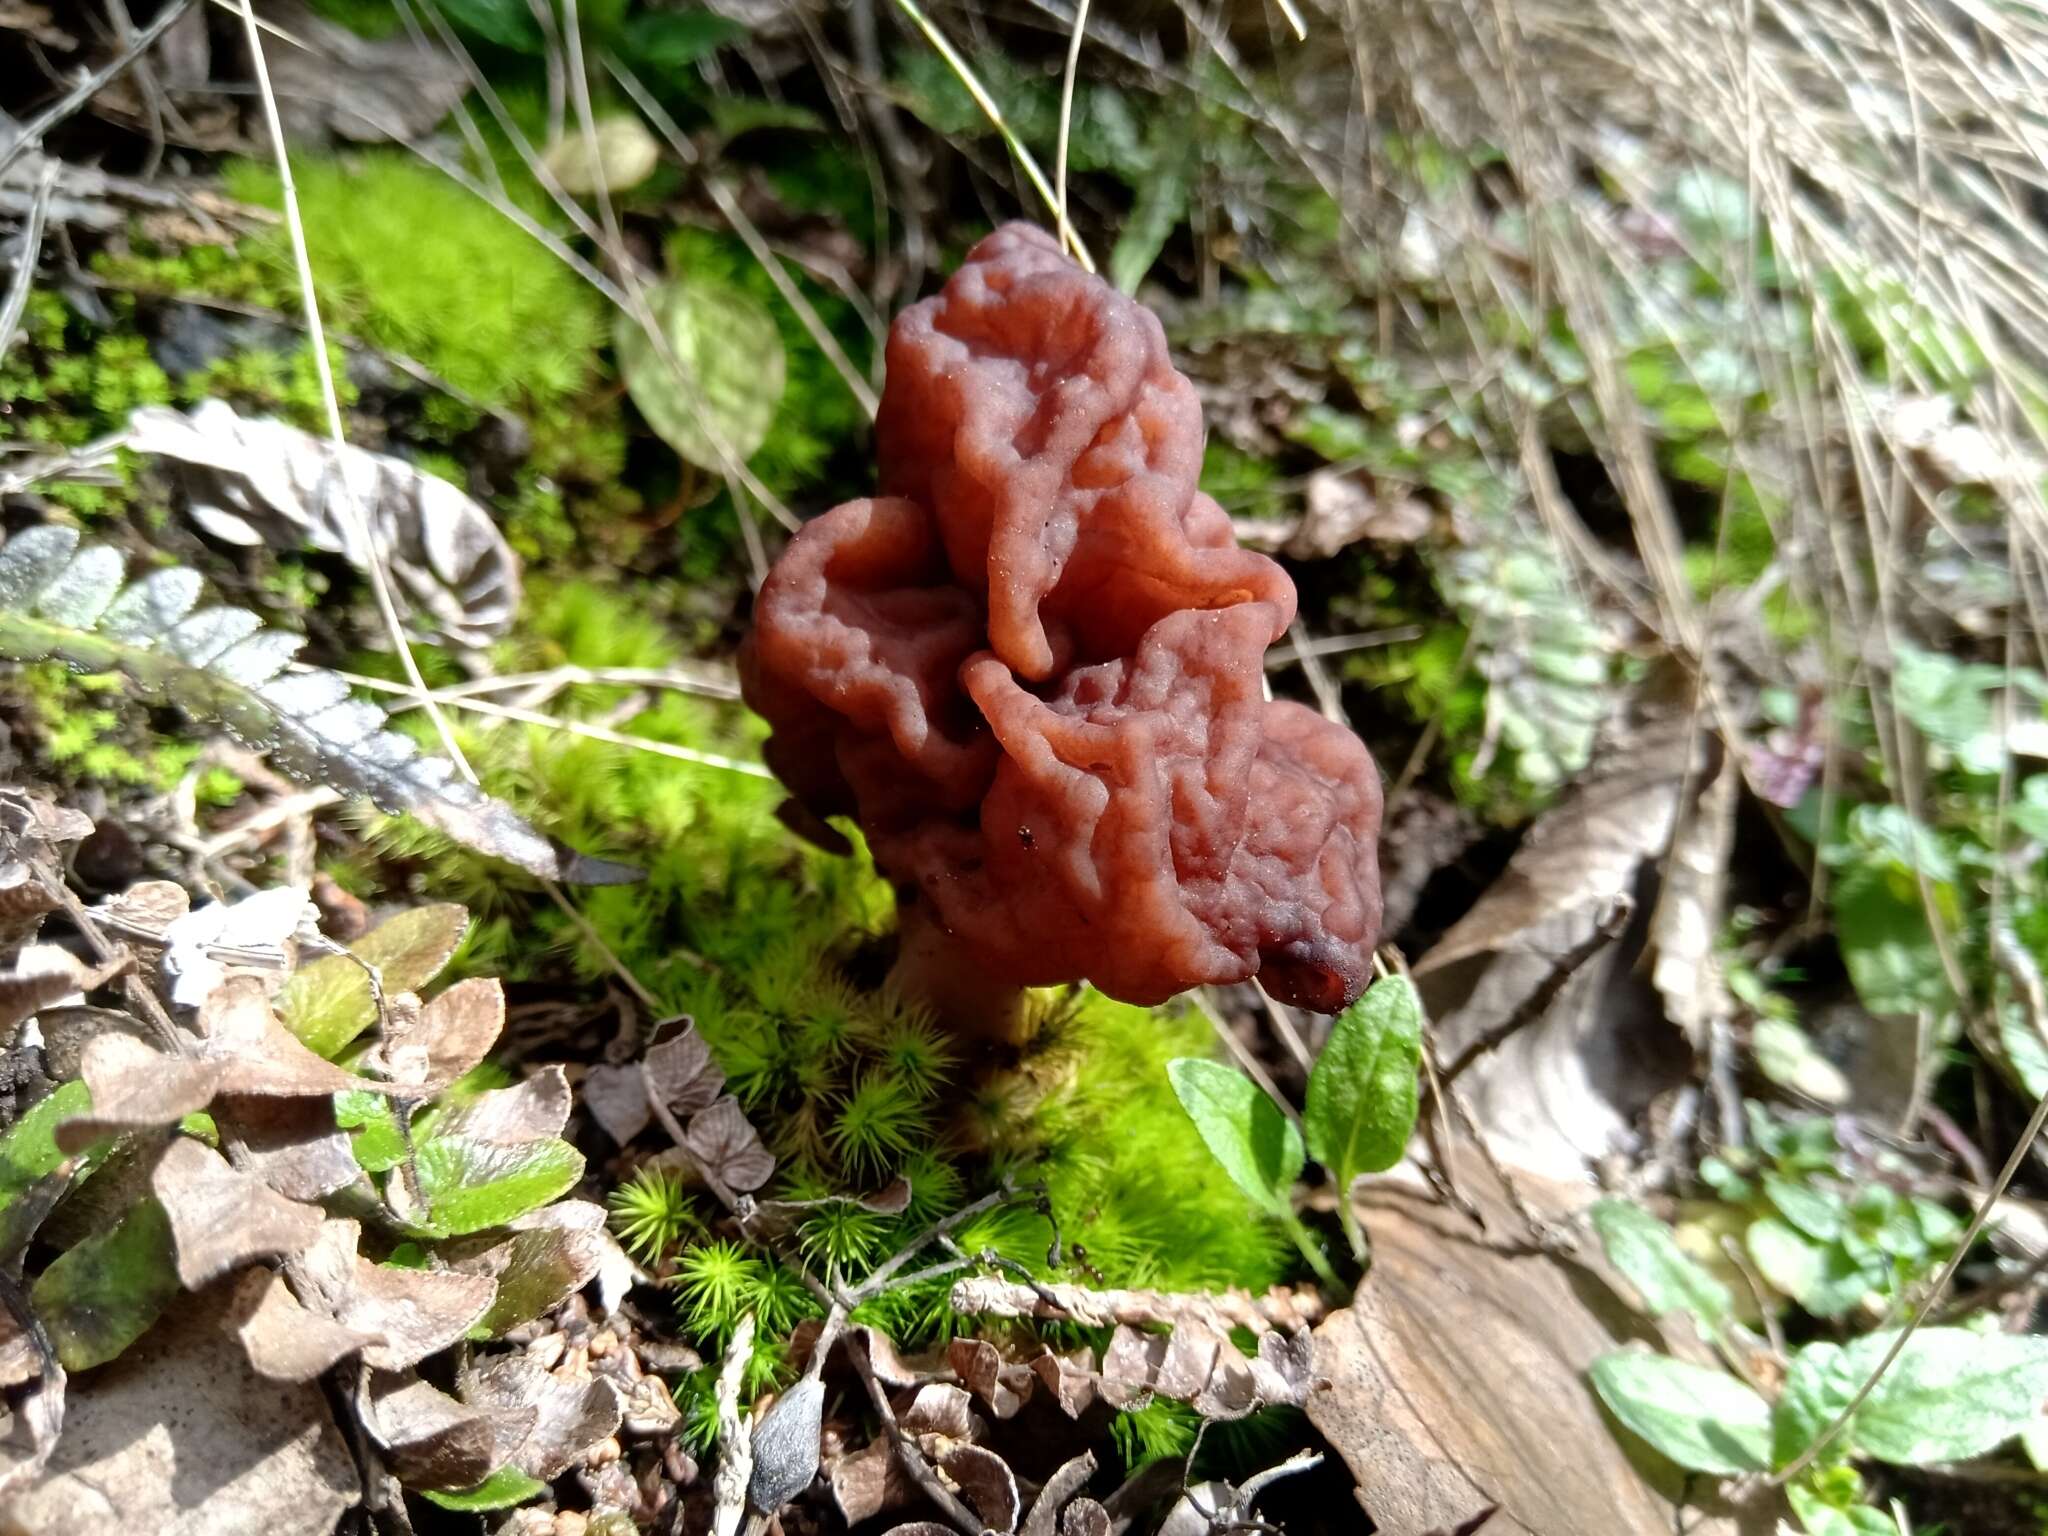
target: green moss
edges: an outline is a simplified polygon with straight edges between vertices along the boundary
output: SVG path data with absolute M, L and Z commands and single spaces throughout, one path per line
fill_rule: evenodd
M 594 293 L 540 244 L 479 198 L 415 158 L 398 151 L 373 151 L 345 158 L 302 157 L 295 164 L 295 177 L 316 286 L 329 324 L 416 360 L 488 407 L 560 401 L 585 388 L 603 330 L 601 302 Z M 269 167 L 241 161 L 228 167 L 225 178 L 230 195 L 272 208 L 283 204 L 278 180 Z M 281 228 L 250 243 L 250 253 L 282 277 L 290 268 L 289 241 Z
M 14 676 L 14 695 L 41 758 L 58 784 L 89 784 L 161 794 L 174 789 L 204 748 L 202 741 L 158 738 L 123 703 L 124 680 L 116 674 L 76 674 L 58 662 L 24 666 Z M 239 794 L 242 784 L 231 775 L 218 778 L 208 775 L 201 781 L 202 803 L 226 803 Z

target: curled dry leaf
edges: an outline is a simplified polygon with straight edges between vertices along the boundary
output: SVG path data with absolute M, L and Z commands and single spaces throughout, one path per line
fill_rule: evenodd
M 1056 1523 L 1061 1511 L 1085 1486 L 1096 1470 L 1097 1463 L 1092 1453 L 1084 1453 L 1062 1464 L 1044 1482 L 1019 1536 L 1058 1536 Z
M 457 1390 L 464 1403 L 505 1423 L 518 1423 L 531 1411 L 531 1426 L 515 1440 L 500 1436 L 499 1464 L 512 1464 L 541 1481 L 552 1480 L 581 1458 L 588 1449 L 619 1431 L 623 1407 L 618 1393 L 609 1381 L 596 1377 L 576 1381 L 549 1372 L 522 1356 L 503 1356 L 461 1374 Z
M 725 1078 L 702 1035 L 696 1029 L 693 1022 L 685 1021 L 680 1030 L 650 1046 L 644 1059 L 645 1084 L 666 1108 L 678 1118 L 686 1118 L 710 1108 L 723 1091 Z
M 435 1136 L 462 1135 L 485 1141 L 509 1144 L 525 1143 L 559 1135 L 566 1123 L 573 1100 L 563 1067 L 550 1064 L 509 1088 L 484 1091 L 460 1103 L 437 1119 Z
M 1267 1405 L 1302 1406 L 1311 1384 L 1303 1345 L 1278 1334 L 1262 1335 L 1257 1359 L 1248 1360 L 1228 1338 L 1198 1323 L 1183 1322 L 1167 1335 L 1143 1333 L 1127 1325 L 1118 1325 L 1101 1361 L 1101 1395 L 1118 1410 L 1139 1407 L 1155 1394 L 1188 1404 L 1207 1419 L 1235 1419 Z
M 455 486 L 403 460 L 343 445 L 273 420 L 241 417 L 226 401 L 206 400 L 186 414 L 160 405 L 141 407 L 129 419 L 129 447 L 181 465 L 193 518 L 205 531 L 230 544 L 337 553 L 364 570 L 373 550 L 385 561 L 402 612 L 464 646 L 477 647 L 503 635 L 516 613 L 520 591 L 519 563 L 487 511 Z
M 394 1090 L 400 1085 L 423 1096 L 450 1084 L 480 1063 L 504 1028 L 505 1006 L 502 985 L 496 978 L 471 978 L 455 983 L 415 1010 L 393 1009 L 382 1039 L 365 1057 L 366 1062 L 391 1077 Z M 358 1080 L 353 1086 L 379 1086 Z
M 955 1338 L 948 1344 L 948 1358 L 952 1368 L 969 1390 L 989 1407 L 997 1419 L 1006 1420 L 1014 1416 L 1032 1394 L 1036 1379 L 1029 1367 L 1004 1360 L 995 1345 L 984 1339 Z
M 252 1369 L 267 1379 L 291 1382 L 311 1382 L 339 1362 L 380 1339 L 354 1331 L 328 1317 L 300 1306 L 280 1272 L 252 1268 L 239 1277 L 227 1323 L 243 1346 Z
M 23 947 L 8 970 L 0 972 L 0 1037 L 8 1037 L 25 1019 L 102 985 L 128 969 L 132 961 L 121 954 L 100 965 L 89 965 L 55 945 L 36 944 Z
M 455 1489 L 474 1486 L 502 1464 L 498 1454 L 501 1438 L 518 1438 L 538 1415 L 529 1408 L 525 1425 L 504 1436 L 501 1431 L 507 1427 L 409 1374 L 377 1373 L 358 1402 L 364 1426 L 387 1456 L 394 1473 L 409 1487 Z
M 1538 1014 L 1471 1066 L 1459 1080 L 1498 1151 L 1524 1167 L 1557 1177 L 1577 1176 L 1629 1134 L 1634 1116 L 1688 1071 L 1685 1054 L 1650 987 L 1634 982 L 1627 941 L 1585 951 L 1621 901 L 1632 897 L 1645 864 L 1663 855 L 1680 817 L 1687 788 L 1705 785 L 1710 743 L 1699 733 L 1684 681 L 1659 673 L 1618 707 L 1587 770 L 1532 827 L 1498 881 L 1413 967 L 1439 1051 L 1446 1061 L 1513 1019 L 1578 956 L 1583 962 Z
M 652 1118 L 645 1079 L 639 1065 L 600 1064 L 590 1068 L 581 1083 L 579 1096 L 581 1105 L 612 1140 L 622 1146 L 627 1145 L 645 1129 Z
M 18 1313 L 12 1304 L 0 1313 L 0 1385 L 8 1389 L 0 1404 L 5 1411 L 4 1433 L 0 1433 L 0 1500 L 17 1489 L 29 1486 L 43 1471 L 57 1443 L 63 1425 L 67 1387 L 66 1371 L 34 1331 L 35 1319 L 25 1308 Z
M 1082 1498 L 1070 1503 L 1062 1513 L 1059 1529 L 1060 1536 L 1109 1536 L 1112 1528 L 1111 1518 L 1104 1506 L 1092 1499 Z
M 488 1275 L 386 1268 L 358 1255 L 359 1223 L 339 1219 L 326 1221 L 315 1242 L 300 1255 L 300 1267 L 318 1294 L 311 1299 L 347 1330 L 379 1341 L 364 1348 L 363 1359 L 374 1369 L 389 1371 L 402 1370 L 461 1340 L 493 1304 L 497 1285 Z
M 254 1259 L 299 1253 L 315 1241 L 322 1230 L 322 1214 L 317 1207 L 288 1200 L 254 1177 L 230 1166 L 220 1155 L 192 1137 L 178 1137 L 166 1148 L 151 1177 L 151 1188 L 169 1219 L 179 1280 L 190 1291 Z
M 603 1209 L 588 1202 L 564 1201 L 536 1212 L 514 1224 L 522 1230 L 443 1242 L 438 1251 L 458 1273 L 491 1277 L 497 1286 L 491 1305 L 473 1329 L 493 1338 L 542 1315 L 595 1278 L 607 1258 Z M 594 1213 L 594 1224 L 583 1213 Z
M 394 1086 L 361 1077 L 316 1056 L 277 1022 L 260 979 L 238 975 L 225 981 L 198 1010 L 198 1036 L 187 1055 L 171 1058 L 129 1035 L 110 1031 L 92 1039 L 80 1055 L 80 1070 L 92 1093 L 92 1113 L 66 1121 L 57 1131 L 58 1145 L 68 1151 L 80 1150 L 108 1134 L 175 1123 L 186 1114 L 206 1108 L 216 1094 L 290 1098 L 323 1097 L 350 1090 L 392 1091 Z
M 917 1496 L 917 1487 L 887 1439 L 879 1436 L 855 1452 L 836 1457 L 825 1470 L 835 1505 L 849 1526 L 857 1526 L 889 1510 L 903 1508 Z M 959 1536 L 948 1527 L 933 1527 L 947 1536 Z M 906 1526 L 897 1530 L 914 1530 L 920 1527 Z
M 212 1111 L 217 1122 L 232 1131 L 240 1141 L 251 1171 L 274 1191 L 292 1200 L 315 1201 L 360 1181 L 364 1173 L 353 1153 L 348 1135 L 337 1127 L 332 1097 L 281 1098 L 256 1096 L 223 1096 L 216 1098 Z
M 774 1173 L 775 1161 L 733 1096 L 723 1096 L 689 1121 L 685 1134 L 685 1147 L 706 1173 L 738 1193 L 749 1193 L 763 1186 Z
M 1022 1506 L 1015 1475 L 1001 1456 L 983 1446 L 963 1444 L 951 1448 L 937 1461 L 940 1471 L 957 1489 L 991 1532 L 1015 1532 Z
M 929 1383 L 915 1388 L 909 1402 L 898 1411 L 898 1424 L 906 1434 L 922 1437 L 931 1436 L 952 1441 L 971 1441 L 980 1438 L 982 1426 L 974 1414 L 969 1393 L 947 1383 Z

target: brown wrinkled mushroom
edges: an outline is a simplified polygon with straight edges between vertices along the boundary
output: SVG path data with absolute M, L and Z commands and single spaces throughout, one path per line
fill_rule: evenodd
M 1069 261 L 1044 231 L 1014 223 L 984 239 L 938 295 L 909 308 L 893 324 L 878 431 L 882 496 L 839 505 L 793 538 L 762 587 L 742 665 L 745 697 L 772 725 L 767 761 L 808 812 L 856 818 L 903 906 L 900 978 L 964 1032 L 1001 1036 L 1014 1026 L 1017 989 L 1084 978 L 1116 999 L 1154 1005 L 1193 985 L 1256 979 L 1276 999 L 1327 1013 L 1346 1007 L 1366 986 L 1381 913 L 1376 854 L 1382 795 L 1375 765 L 1356 737 L 1300 705 L 1264 699 L 1262 655 L 1294 617 L 1294 586 L 1274 561 L 1237 547 L 1226 515 L 1196 488 L 1204 436 L 1197 396 L 1171 363 L 1157 318 Z

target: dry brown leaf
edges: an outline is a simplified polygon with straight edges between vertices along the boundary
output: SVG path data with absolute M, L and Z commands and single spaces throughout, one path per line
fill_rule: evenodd
M 254 1372 L 224 1326 L 233 1297 L 229 1287 L 216 1287 L 185 1299 L 134 1345 L 71 1392 L 61 1438 L 42 1477 L 6 1501 L 0 1525 L 11 1536 L 327 1536 L 361 1494 L 354 1464 L 319 1387 L 270 1381 Z
M 1097 1463 L 1093 1453 L 1084 1453 L 1062 1464 L 1046 1478 L 1021 1529 L 1020 1536 L 1059 1536 L 1057 1523 L 1061 1510 L 1080 1493 L 1096 1470 Z
M 628 1144 L 646 1128 L 652 1118 L 647 1096 L 646 1081 L 638 1065 L 618 1066 L 600 1064 L 589 1069 L 580 1086 L 580 1104 L 612 1140 L 622 1146 Z
M 1105 1507 L 1092 1499 L 1082 1498 L 1068 1505 L 1062 1515 L 1059 1528 L 1060 1536 L 1111 1536 L 1111 1519 Z
M 1488 1532 L 1629 1536 L 1678 1526 L 1705 1536 L 1732 1536 L 1737 1527 L 1720 1518 L 1680 1521 L 1671 1501 L 1681 1490 L 1632 1465 L 1607 1425 L 1583 1374 L 1595 1358 L 1647 1327 L 1591 1267 L 1521 1247 L 1497 1246 L 1462 1216 L 1406 1185 L 1384 1180 L 1363 1184 L 1357 1210 L 1373 1245 L 1374 1264 L 1352 1307 L 1332 1315 L 1314 1334 L 1314 1373 L 1321 1380 L 1307 1398 L 1308 1416 L 1352 1469 L 1360 1503 L 1386 1536 L 1419 1536 L 1456 1526 L 1496 1502 L 1502 1508 Z M 1513 1232 L 1517 1220 L 1498 1189 L 1469 1157 L 1460 1161 L 1460 1189 L 1479 1205 L 1494 1232 Z M 1523 1194 L 1563 1213 L 1567 1188 L 1518 1175 Z
M 685 1118 L 711 1108 L 724 1087 L 724 1074 L 716 1064 L 709 1047 L 692 1023 L 686 1022 L 680 1031 L 651 1045 L 643 1061 L 647 1084 L 674 1116 Z
M 180 1281 L 190 1291 L 254 1259 L 298 1253 L 316 1241 L 324 1218 L 319 1208 L 286 1199 L 253 1176 L 233 1168 L 220 1155 L 192 1137 L 178 1137 L 165 1150 L 152 1175 L 151 1188 L 164 1209 L 170 1225 Z
M 1668 1017 L 1681 1029 L 1696 1050 L 1706 1050 L 1712 1024 L 1728 1017 L 1731 1005 L 1714 951 L 1724 925 L 1726 888 L 1741 775 L 1733 758 L 1725 757 L 1709 785 L 1683 809 L 1664 867 L 1661 889 L 1651 919 L 1649 941 L 1653 954 L 1651 981 L 1664 1000 Z
M 1064 1356 L 1047 1350 L 1031 1360 L 1029 1368 L 1041 1386 L 1067 1417 L 1077 1419 L 1092 1405 L 1098 1395 L 1097 1378 L 1091 1353 L 1083 1348 Z
M 101 923 L 133 937 L 161 943 L 171 925 L 190 911 L 190 899 L 184 887 L 172 881 L 147 880 L 139 882 L 97 904 L 93 910 Z
M 364 143 L 409 143 L 435 129 L 468 90 L 471 80 L 460 62 L 426 40 L 425 34 L 367 38 L 293 0 L 269 0 L 264 13 L 300 46 L 279 48 L 268 66 L 288 138 L 321 147 L 333 139 Z
M 381 1341 L 364 1349 L 364 1362 L 381 1371 L 400 1371 L 457 1342 L 487 1312 L 496 1294 L 496 1283 L 486 1275 L 385 1268 L 358 1255 L 359 1223 L 339 1219 L 326 1221 L 317 1238 L 300 1256 L 301 1269 L 319 1293 L 308 1302 L 316 1302 L 347 1330 Z
M 367 1057 L 397 1084 L 426 1093 L 448 1085 L 480 1063 L 504 1028 L 505 1006 L 502 985 L 496 978 L 471 978 L 455 983 L 415 1010 L 392 1008 L 385 1022 L 384 1037 Z
M 898 1422 L 904 1433 L 914 1436 L 933 1436 L 952 1441 L 970 1441 L 980 1438 L 982 1427 L 974 1412 L 969 1394 L 958 1387 L 944 1383 L 928 1383 L 914 1389 L 908 1403 L 898 1410 Z
M 938 1467 L 992 1532 L 1015 1531 L 1022 1506 L 1015 1476 L 1003 1458 L 983 1446 L 962 1444 L 953 1447 L 938 1459 Z
M 956 1338 L 948 1343 L 948 1360 L 954 1372 L 971 1392 L 985 1403 L 1000 1421 L 1014 1416 L 1031 1396 L 1036 1378 L 1029 1367 L 1005 1360 L 994 1344 L 982 1339 Z
M 510 1088 L 482 1091 L 441 1116 L 436 1135 L 465 1135 L 486 1141 L 514 1144 L 558 1136 L 566 1124 L 573 1100 L 563 1067 L 550 1064 Z
M 763 1186 L 774 1173 L 775 1162 L 734 1097 L 728 1095 L 720 1098 L 690 1119 L 685 1132 L 685 1146 L 708 1176 L 718 1179 L 735 1192 L 749 1193 Z
M 486 1413 L 464 1404 L 410 1374 L 377 1373 L 359 1403 L 364 1426 L 384 1452 L 395 1474 L 409 1487 L 457 1489 L 472 1487 L 500 1465 L 500 1441 L 525 1432 L 523 1427 L 506 1435 L 501 1424 Z
M 497 1285 L 493 1303 L 476 1325 L 492 1338 L 546 1313 L 595 1277 L 605 1258 L 603 1232 L 555 1227 L 535 1227 L 502 1234 L 443 1242 L 438 1250 L 456 1272 L 489 1277 Z
M 826 1465 L 826 1476 L 836 1506 L 849 1526 L 856 1526 L 885 1512 L 907 1506 L 918 1496 L 917 1487 L 886 1438 L 877 1437 L 855 1452 L 834 1458 Z M 948 1527 L 937 1527 L 948 1536 L 959 1536 Z M 915 1526 L 896 1529 L 916 1530 Z
M 222 1096 L 215 1101 L 213 1111 L 216 1121 L 236 1135 L 248 1157 L 250 1169 L 276 1192 L 292 1200 L 317 1201 L 364 1178 L 347 1134 L 336 1127 L 332 1098 L 272 1098 L 249 1096 Z
M 37 944 L 22 948 L 11 968 L 0 972 L 0 1038 L 10 1038 L 22 1021 L 71 997 L 99 987 L 128 969 L 132 962 L 124 953 L 102 964 L 89 965 L 58 946 Z
M 1553 1177 L 1574 1177 L 1628 1136 L 1635 1115 L 1689 1072 L 1688 1054 L 1647 981 L 1633 974 L 1638 932 L 1598 947 L 1596 933 L 1635 892 L 1646 864 L 1666 852 L 1688 784 L 1696 786 L 1710 755 L 1683 687 L 1662 674 L 1634 695 L 1602 734 L 1590 767 L 1532 827 L 1501 877 L 1413 968 L 1438 1050 L 1446 1062 L 1509 1022 L 1553 981 L 1570 956 L 1583 959 L 1548 1004 L 1462 1074 L 1460 1086 L 1505 1158 Z
M 281 1273 L 253 1268 L 238 1277 L 227 1324 L 241 1342 L 253 1370 L 272 1381 L 310 1382 L 350 1355 L 379 1340 L 347 1328 L 330 1318 L 303 1308 L 293 1296 Z
M 229 1063 L 219 1059 L 173 1058 L 155 1050 L 130 1035 L 109 1032 L 89 1040 L 80 1057 L 80 1072 L 90 1091 L 93 1111 L 61 1122 L 54 1135 L 58 1145 L 65 1152 L 76 1153 L 109 1136 L 147 1127 L 175 1124 L 186 1115 L 208 1107 L 229 1071 Z
M 594 1444 L 618 1432 L 623 1409 L 615 1387 L 603 1378 L 572 1380 L 550 1373 L 523 1356 L 502 1356 L 461 1374 L 457 1390 L 463 1402 L 505 1423 L 517 1422 L 530 1410 L 534 1416 L 530 1428 L 514 1442 L 501 1437 L 499 1458 L 544 1481 L 552 1480 L 582 1457 Z

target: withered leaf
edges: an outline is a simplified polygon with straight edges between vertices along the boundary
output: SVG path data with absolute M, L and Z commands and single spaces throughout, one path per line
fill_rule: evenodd
M 458 1489 L 474 1486 L 497 1467 L 501 1428 L 488 1413 L 471 1407 L 408 1374 L 377 1373 L 360 1405 L 365 1427 L 383 1450 L 395 1473 L 408 1487 Z
M 329 1220 L 300 1258 L 300 1266 L 318 1292 L 317 1300 L 339 1324 L 353 1332 L 382 1341 L 364 1348 L 363 1360 L 377 1370 L 399 1371 L 459 1341 L 490 1307 L 495 1295 L 495 1281 L 484 1275 L 388 1268 L 373 1263 L 357 1254 L 360 1226 L 352 1220 Z
M 465 1403 L 507 1422 L 530 1411 L 535 1415 L 530 1430 L 513 1445 L 499 1440 L 500 1459 L 545 1482 L 560 1475 L 596 1443 L 618 1432 L 623 1406 L 611 1382 L 597 1377 L 575 1382 L 553 1374 L 522 1356 L 505 1356 L 462 1373 L 457 1391 Z
M 316 1241 L 324 1219 L 318 1208 L 286 1199 L 254 1177 L 230 1166 L 220 1155 L 192 1137 L 178 1137 L 165 1150 L 152 1175 L 151 1186 L 170 1223 L 179 1281 L 189 1290 L 196 1290 L 212 1279 L 256 1258 L 297 1253 Z
M 464 1135 L 480 1140 L 514 1145 L 559 1135 L 566 1123 L 573 1100 L 563 1067 L 550 1064 L 509 1088 L 484 1091 L 458 1104 L 436 1119 L 434 1135 Z
M 345 1327 L 329 1317 L 304 1309 L 293 1296 L 281 1274 L 253 1268 L 238 1278 L 227 1323 L 241 1342 L 252 1369 L 270 1380 L 308 1383 L 345 1358 L 378 1340 Z
M 422 1090 L 438 1088 L 456 1080 L 480 1063 L 503 1029 L 505 1008 L 502 986 L 496 978 L 469 978 L 451 985 L 411 1014 L 396 1009 L 386 1024 L 385 1036 L 369 1057 L 397 1083 Z
M 1059 1529 L 1060 1536 L 1111 1536 L 1111 1519 L 1105 1507 L 1093 1499 L 1080 1498 L 1067 1505 L 1061 1517 Z
M 961 1388 L 944 1383 L 929 1383 L 915 1389 L 908 1404 L 898 1411 L 899 1424 L 905 1433 L 916 1436 L 940 1436 L 950 1440 L 966 1441 L 978 1438 L 981 1427 L 972 1410 L 972 1399 Z
M 628 1144 L 646 1128 L 652 1118 L 645 1078 L 639 1065 L 620 1066 L 600 1064 L 590 1068 L 581 1084 L 580 1099 L 583 1107 L 612 1140 L 622 1146 Z
M 0 1327 L 7 1328 L 6 1351 L 10 1367 L 5 1373 L 7 1420 L 5 1435 L 0 1435 L 0 1498 L 32 1485 L 44 1470 L 57 1443 L 63 1425 L 68 1376 L 59 1362 L 36 1347 L 28 1329 L 10 1311 L 0 1314 Z M 19 1369 L 12 1364 L 17 1354 L 23 1357 Z
M 855 1452 L 836 1457 L 825 1470 L 835 1503 L 848 1526 L 856 1526 L 886 1511 L 903 1507 L 917 1497 L 918 1489 L 886 1438 L 878 1437 Z M 948 1527 L 934 1527 L 946 1536 L 959 1536 Z M 916 1531 L 916 1525 L 896 1529 Z
M 93 911 L 103 924 L 118 929 L 131 936 L 161 942 L 169 926 L 190 911 L 190 899 L 185 889 L 173 881 L 148 880 L 139 882 L 97 904 Z
M 213 902 L 175 917 L 163 930 L 164 951 L 160 963 L 174 1004 L 199 1008 L 231 977 L 248 977 L 259 981 L 266 996 L 282 985 L 297 957 L 297 936 L 302 928 L 317 931 L 317 914 L 304 887 L 281 886 L 255 892 L 233 903 Z
M 1020 1536 L 1059 1536 L 1057 1522 L 1060 1512 L 1085 1486 L 1096 1470 L 1097 1463 L 1093 1454 L 1085 1452 L 1060 1465 L 1044 1482 L 1023 1525 Z
M 1033 1358 L 1029 1367 L 1039 1383 L 1068 1417 L 1078 1419 L 1095 1400 L 1097 1393 L 1096 1374 L 1087 1349 L 1081 1349 L 1072 1357 L 1058 1355 L 1048 1350 Z
M 771 1515 L 809 1488 L 818 1471 L 824 1386 L 820 1377 L 806 1376 L 777 1398 L 756 1424 L 752 1438 L 753 1464 L 747 1495 L 751 1507 Z
M 169 1057 L 126 1034 L 108 1033 L 97 1036 L 87 1043 L 80 1060 L 81 1075 L 91 1092 L 92 1110 L 64 1121 L 55 1131 L 56 1144 L 67 1153 L 79 1152 L 105 1137 L 144 1127 L 171 1124 L 209 1105 L 229 1071 L 227 1061 Z
M 337 1128 L 332 1097 L 272 1098 L 253 1096 L 221 1096 L 212 1106 L 216 1121 L 239 1137 L 253 1172 L 276 1192 L 292 1200 L 315 1201 L 355 1183 L 363 1176 L 346 1133 Z
M 996 1347 L 987 1340 L 956 1338 L 948 1343 L 948 1359 L 954 1371 L 969 1390 L 986 1404 L 1000 1421 L 1014 1416 L 1032 1393 L 1034 1376 L 1029 1368 L 1003 1359 Z
M 685 1021 L 679 1032 L 660 1040 L 647 1051 L 643 1064 L 647 1081 L 654 1095 L 678 1118 L 686 1118 L 712 1107 L 724 1087 L 724 1075 L 713 1058 L 709 1047 L 692 1022 Z
M 749 1193 L 763 1186 L 774 1173 L 775 1161 L 733 1096 L 722 1096 L 688 1122 L 684 1137 L 686 1148 L 710 1177 L 715 1178 L 736 1192 Z
M 0 1038 L 7 1038 L 23 1020 L 66 999 L 102 985 L 129 968 L 131 961 L 124 953 L 103 964 L 89 965 L 55 945 L 31 945 L 21 951 L 11 969 L 0 973 Z
M 999 1455 L 983 1446 L 962 1444 L 949 1449 L 939 1461 L 939 1466 L 991 1531 L 1010 1532 L 1016 1529 L 1020 1511 L 1020 1497 L 1014 1473 Z

